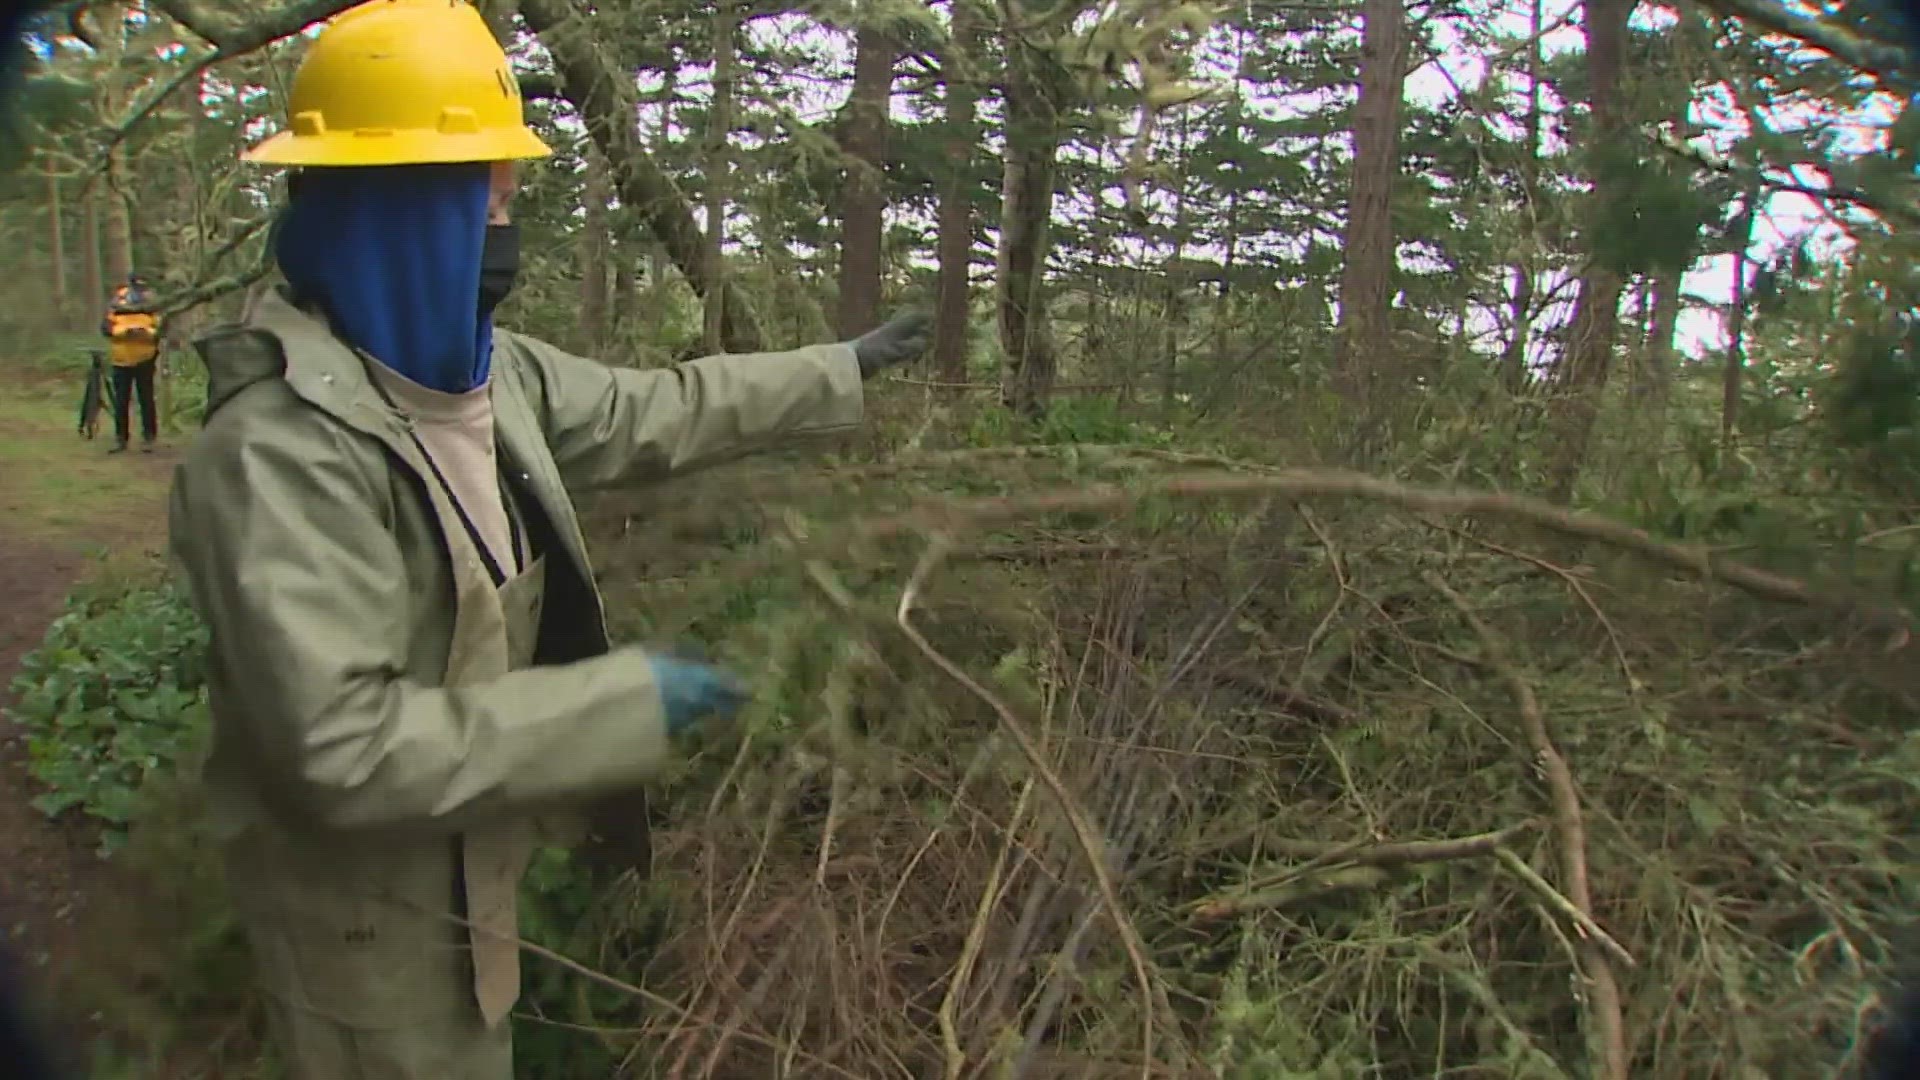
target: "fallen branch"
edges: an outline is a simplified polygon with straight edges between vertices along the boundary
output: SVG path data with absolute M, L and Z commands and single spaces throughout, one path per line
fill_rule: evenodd
M 1379 888 L 1393 879 L 1393 875 L 1382 867 L 1346 865 L 1298 874 L 1282 883 L 1260 890 L 1204 899 L 1189 906 L 1189 913 L 1194 920 L 1217 921 L 1259 911 L 1280 909 L 1338 893 Z
M 1289 838 L 1261 837 L 1261 847 L 1283 857 L 1307 860 L 1306 864 L 1260 878 L 1226 892 L 1199 899 L 1189 905 L 1189 913 L 1198 920 L 1216 920 L 1296 902 L 1302 892 L 1295 883 L 1314 871 L 1328 879 L 1310 892 L 1316 894 L 1328 888 L 1370 887 L 1386 880 L 1378 871 L 1387 867 L 1489 856 L 1517 837 L 1540 826 L 1531 820 L 1498 830 L 1459 838 L 1379 843 L 1340 843 Z M 1334 874 L 1342 870 L 1361 873 Z
M 1016 833 L 1025 815 L 1034 780 L 1030 776 L 1022 787 L 1000 849 L 986 885 L 977 904 L 974 918 L 964 942 L 961 955 L 954 968 L 938 1011 L 938 1022 L 946 1059 L 945 1080 L 962 1080 L 967 1059 L 960 1042 L 957 1016 L 960 999 L 966 989 L 985 943 L 993 909 L 999 902 L 1008 859 L 1016 845 Z
M 1913 620 L 1904 607 L 1845 595 L 1834 589 L 1816 590 L 1796 579 L 1720 558 L 1706 546 L 1661 541 L 1640 528 L 1593 514 L 1563 509 L 1537 499 L 1498 493 L 1416 487 L 1347 471 L 1294 469 L 1255 474 L 1188 473 L 1149 480 L 1131 486 L 1091 485 L 1045 491 L 1032 496 L 934 500 L 912 511 L 855 522 L 849 530 L 854 538 L 871 540 L 914 533 L 958 534 L 1029 516 L 1109 509 L 1153 497 L 1247 497 L 1272 494 L 1294 499 L 1362 499 L 1392 504 L 1410 510 L 1449 514 L 1483 514 L 1514 519 L 1556 535 L 1605 543 L 1631 552 L 1652 563 L 1700 575 L 1764 599 L 1848 612 L 1904 634 Z M 848 536 L 843 531 L 832 542 L 844 545 Z
M 1498 830 L 1454 838 L 1351 845 L 1291 838 L 1261 837 L 1262 847 L 1283 856 L 1297 858 L 1336 858 L 1340 861 L 1382 866 L 1452 860 L 1492 854 L 1522 835 L 1539 827 L 1540 821 L 1530 820 Z
M 1545 904 L 1574 923 L 1581 937 L 1595 940 L 1610 953 L 1629 967 L 1637 967 L 1637 961 L 1614 937 L 1603 929 L 1588 913 L 1559 891 L 1509 848 L 1502 846 L 1492 852 L 1500 863 L 1537 894 Z
M 1601 941 L 1613 942 L 1592 920 L 1592 901 L 1588 878 L 1584 824 L 1571 768 L 1553 743 L 1534 689 L 1508 658 L 1505 643 L 1439 575 L 1429 570 L 1422 576 L 1456 608 L 1482 641 L 1486 663 L 1508 684 L 1536 760 L 1546 777 L 1552 803 L 1566 897 L 1549 889 L 1554 905 L 1573 914 L 1582 933 L 1582 961 L 1591 990 L 1586 999 L 1591 1036 L 1598 1048 L 1597 1075 L 1610 1080 L 1626 1080 L 1629 1062 L 1619 989 Z M 1615 942 L 1614 946 L 1630 965 L 1633 959 Z
M 1456 988 L 1485 1011 L 1518 1052 L 1515 1056 L 1526 1063 L 1533 1075 L 1567 1080 L 1569 1073 L 1534 1041 L 1531 1035 L 1512 1018 L 1498 996 L 1479 971 L 1469 969 L 1465 961 L 1445 953 L 1423 940 L 1414 938 L 1408 947 L 1425 962 L 1438 968 Z

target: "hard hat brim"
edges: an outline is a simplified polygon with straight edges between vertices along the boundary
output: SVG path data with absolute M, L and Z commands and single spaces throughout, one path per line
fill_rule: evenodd
M 388 132 L 376 135 L 347 132 L 301 135 L 286 130 L 269 138 L 241 155 L 244 160 L 271 165 L 355 167 L 485 162 L 546 157 L 552 153 L 551 148 L 526 128 L 505 128 L 456 135 L 430 130 Z

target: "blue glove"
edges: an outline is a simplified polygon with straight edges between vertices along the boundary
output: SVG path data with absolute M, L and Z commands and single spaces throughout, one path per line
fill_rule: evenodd
M 709 664 L 659 655 L 649 655 L 647 659 L 652 668 L 661 698 L 668 734 L 677 736 L 707 718 L 730 719 L 746 702 L 749 696 L 744 686 L 730 674 Z

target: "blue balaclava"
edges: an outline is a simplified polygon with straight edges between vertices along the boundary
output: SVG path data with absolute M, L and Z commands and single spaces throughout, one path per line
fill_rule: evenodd
M 490 365 L 492 329 L 490 311 L 482 305 L 480 286 L 482 253 L 487 231 L 490 167 L 486 162 L 405 166 L 309 168 L 296 176 L 273 244 L 279 267 L 299 300 L 319 303 L 340 337 L 410 380 L 441 392 L 462 393 L 486 383 Z

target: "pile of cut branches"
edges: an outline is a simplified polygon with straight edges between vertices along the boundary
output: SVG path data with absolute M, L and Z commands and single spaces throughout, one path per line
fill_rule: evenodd
M 1352 474 L 1266 469 L 1147 450 L 1079 447 L 916 456 L 828 473 L 808 489 L 787 472 L 729 479 L 727 508 L 603 505 L 596 513 L 616 609 L 648 615 L 634 633 L 671 640 L 697 633 L 759 678 L 761 695 L 737 737 L 704 753 L 671 787 L 655 861 L 672 928 L 644 969 L 603 972 L 651 1000 L 641 1024 L 606 1037 L 665 1076 L 1037 1077 L 1824 1076 L 1853 1053 L 1895 921 L 1909 916 L 1920 804 L 1905 612 L 1665 543 L 1625 526 L 1505 496 L 1411 488 Z M 619 541 L 627 515 L 646 513 L 651 526 Z

